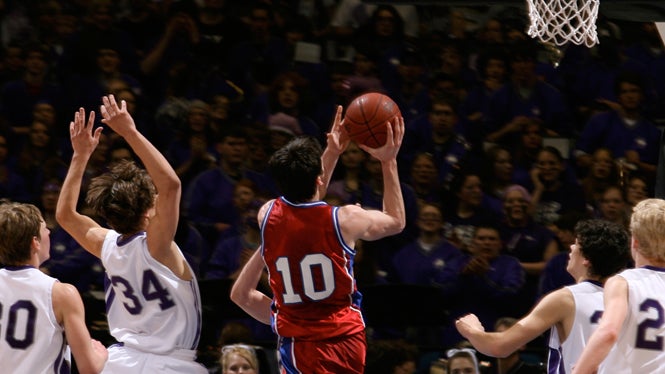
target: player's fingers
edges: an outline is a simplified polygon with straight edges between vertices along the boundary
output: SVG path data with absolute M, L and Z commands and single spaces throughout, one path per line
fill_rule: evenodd
M 91 131 L 94 125 L 95 113 L 96 112 L 92 111 L 89 114 L 89 116 L 87 126 Z
M 112 109 L 117 113 L 120 109 L 113 94 L 109 94 L 111 95 L 108 95 L 109 102 L 110 104 Z

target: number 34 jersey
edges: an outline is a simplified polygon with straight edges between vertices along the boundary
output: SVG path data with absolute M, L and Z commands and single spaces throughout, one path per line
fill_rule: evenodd
M 344 243 L 337 218 L 338 207 L 333 207 L 322 201 L 299 204 L 291 203 L 281 197 L 272 202 L 262 224 L 262 255 L 268 269 L 270 285 L 273 293 L 272 313 L 272 328 L 279 336 L 297 338 L 303 340 L 320 340 L 364 331 L 364 323 L 360 310 L 361 296 L 357 289 L 353 274 L 353 262 L 356 251 Z
M 625 270 L 619 274 L 628 282 L 628 312 L 618 339 L 602 365 L 607 370 L 598 372 L 617 374 L 628 373 L 665 373 L 665 269 L 647 266 L 641 268 Z
M 109 230 L 102 248 L 101 259 L 106 272 L 106 301 L 107 317 L 111 335 L 126 346 L 145 352 L 160 354 L 169 353 L 177 349 L 192 350 L 197 348 L 201 327 L 201 307 L 197 279 L 186 281 L 179 278 L 168 268 L 154 259 L 149 253 L 146 241 L 146 236 L 143 232 L 121 241 L 120 234 L 113 230 Z

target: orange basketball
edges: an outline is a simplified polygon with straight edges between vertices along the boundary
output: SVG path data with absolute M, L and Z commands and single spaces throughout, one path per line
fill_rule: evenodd
M 344 126 L 350 138 L 357 143 L 366 145 L 369 147 L 375 148 L 383 146 L 386 141 L 387 128 L 386 126 L 388 121 L 393 121 L 395 117 L 401 115 L 399 108 L 395 102 L 388 96 L 378 93 L 367 93 L 358 97 L 351 102 L 347 108 L 344 118 Z

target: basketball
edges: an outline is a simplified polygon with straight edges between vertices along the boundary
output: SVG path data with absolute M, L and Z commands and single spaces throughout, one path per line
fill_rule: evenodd
M 383 146 L 386 141 L 387 130 L 386 123 L 401 115 L 399 108 L 395 102 L 388 96 L 378 93 L 366 93 L 354 99 L 347 108 L 344 118 L 344 126 L 350 138 L 357 143 L 365 145 L 372 148 L 377 148 Z

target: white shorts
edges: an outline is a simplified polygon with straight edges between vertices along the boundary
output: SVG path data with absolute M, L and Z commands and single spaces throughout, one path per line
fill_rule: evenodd
M 162 355 L 145 352 L 116 344 L 108 348 L 109 357 L 101 373 L 110 374 L 134 374 L 157 373 L 177 373 L 208 374 L 207 369 L 199 363 L 194 361 L 195 355 L 195 351 L 180 351 Z

